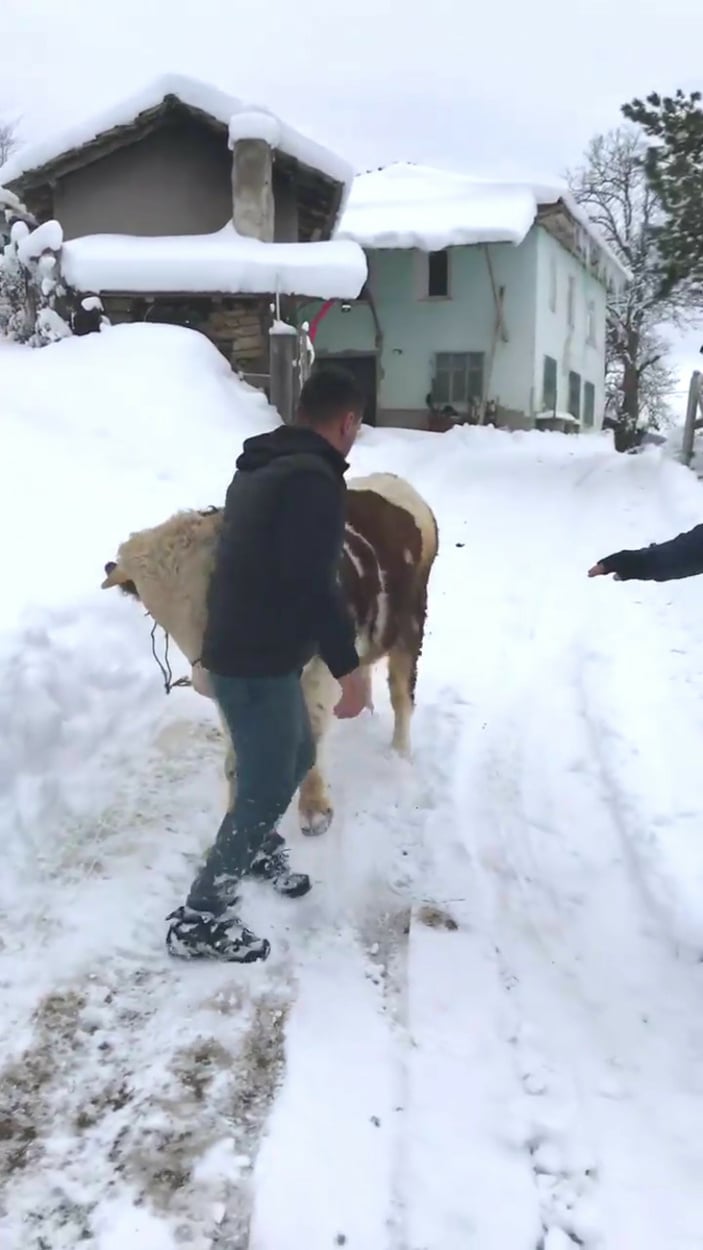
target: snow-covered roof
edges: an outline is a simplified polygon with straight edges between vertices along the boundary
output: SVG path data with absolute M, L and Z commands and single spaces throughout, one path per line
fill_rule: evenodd
M 117 128 L 134 122 L 141 113 L 158 107 L 167 96 L 174 96 L 185 106 L 205 113 L 228 129 L 236 115 L 248 115 L 258 119 L 258 126 L 262 115 L 269 117 L 277 139 L 276 148 L 303 164 L 350 188 L 354 169 L 344 160 L 285 123 L 268 109 L 245 102 L 216 87 L 186 76 L 170 74 L 157 78 L 138 92 L 89 117 L 20 149 L 0 168 L 0 184 L 12 182 L 27 173 L 43 166 Z
M 322 298 L 356 299 L 368 275 L 363 250 L 355 242 L 338 240 L 310 243 L 266 243 L 238 235 L 230 223 L 221 230 L 209 235 L 146 237 L 122 235 L 90 235 L 64 242 L 61 263 L 64 276 L 76 290 L 98 292 L 261 294 L 274 293 Z
M 572 198 L 566 184 L 491 181 L 448 170 L 405 163 L 399 163 L 356 176 L 335 237 L 357 241 L 364 248 L 437 250 L 451 246 L 506 242 L 517 245 L 523 242 L 535 220 L 540 207 L 562 202 L 599 248 L 617 282 L 628 276 L 628 272 Z

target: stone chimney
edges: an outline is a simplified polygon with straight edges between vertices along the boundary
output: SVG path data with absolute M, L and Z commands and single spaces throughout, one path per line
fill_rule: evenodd
M 236 231 L 243 236 L 273 242 L 274 236 L 273 151 L 276 145 L 279 124 L 276 119 L 266 114 L 253 113 L 249 114 L 235 114 L 230 123 L 230 145 L 232 152 L 232 188 L 233 222 Z

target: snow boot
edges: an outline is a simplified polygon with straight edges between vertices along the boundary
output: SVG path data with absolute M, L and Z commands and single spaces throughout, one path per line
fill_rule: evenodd
M 248 963 L 267 959 L 270 952 L 270 943 L 265 939 L 258 938 L 230 913 L 226 912 L 219 916 L 196 911 L 182 905 L 166 918 L 170 923 L 166 939 L 167 949 L 171 955 L 185 959 L 209 959 L 223 962 Z
M 293 898 L 302 897 L 312 889 L 309 874 L 289 871 L 289 852 L 282 837 L 275 832 L 267 838 L 252 862 L 249 874 L 253 878 L 270 882 L 276 892 L 285 897 Z

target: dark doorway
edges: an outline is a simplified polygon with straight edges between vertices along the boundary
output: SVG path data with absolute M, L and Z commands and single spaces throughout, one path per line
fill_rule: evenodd
M 372 354 L 364 355 L 342 355 L 333 355 L 317 356 L 316 367 L 323 367 L 327 365 L 333 365 L 344 369 L 354 377 L 361 389 L 366 399 L 366 406 L 363 419 L 365 424 L 375 426 L 377 422 L 377 365 L 376 356 Z

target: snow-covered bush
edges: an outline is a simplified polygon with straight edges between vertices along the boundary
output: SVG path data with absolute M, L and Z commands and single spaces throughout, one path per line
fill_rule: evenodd
M 0 334 L 14 341 L 40 347 L 75 333 L 81 335 L 100 330 L 106 322 L 100 297 L 92 296 L 83 299 L 69 288 L 61 273 L 62 229 L 57 221 L 52 220 L 39 225 L 13 193 L 0 187 L 0 222 L 2 226 L 2 249 L 0 253 Z

